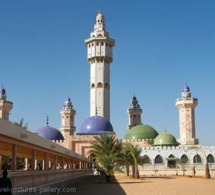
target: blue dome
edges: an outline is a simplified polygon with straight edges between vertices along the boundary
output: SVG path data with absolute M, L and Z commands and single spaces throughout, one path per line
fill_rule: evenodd
M 183 92 L 190 92 L 190 89 L 188 85 L 187 87 L 187 83 L 184 88 Z
M 46 126 L 47 127 L 43 127 L 36 130 L 35 133 L 36 133 L 40 136 L 48 140 L 64 140 L 64 138 L 60 131 L 52 127 Z
M 6 90 L 2 87 L 1 91 L 0 92 L 2 95 L 6 95 Z
M 95 135 L 100 134 L 113 133 L 113 128 L 111 124 L 108 120 L 103 117 L 99 116 L 93 116 L 91 117 L 90 117 L 83 122 L 80 128 L 79 133 L 76 134 L 79 135 Z

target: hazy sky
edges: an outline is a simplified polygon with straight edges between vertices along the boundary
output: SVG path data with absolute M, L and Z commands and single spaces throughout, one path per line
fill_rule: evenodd
M 89 98 L 90 86 L 90 66 L 87 61 L 87 49 L 84 42 L 93 30 L 96 13 L 100 8 L 105 16 L 107 30 L 116 42 L 113 53 L 114 57 L 111 67 L 111 122 L 118 137 L 123 138 L 127 130 L 128 121 L 127 110 L 134 94 L 135 94 L 143 111 L 142 122 L 152 126 L 160 133 L 165 129 L 179 139 L 179 130 L 178 111 L 175 105 L 175 100 L 181 97 L 181 92 L 186 81 L 191 90 L 192 96 L 199 99 L 199 104 L 196 110 L 196 134 L 202 145 L 215 145 L 215 130 L 214 126 L 215 118 L 215 65 L 215 0 L 139 0 L 133 1 L 117 0 L 81 0 L 0 0 L 0 83 L 7 91 L 8 100 L 13 101 L 14 107 L 10 116 L 10 121 L 19 121 L 23 116 L 25 121 L 29 123 L 29 129 L 33 131 L 38 128 L 46 125 L 46 116 L 49 115 L 49 125 L 58 129 L 61 124 L 60 110 L 69 95 L 76 110 L 75 125 L 78 131 L 83 121 L 89 117 L 90 102 Z

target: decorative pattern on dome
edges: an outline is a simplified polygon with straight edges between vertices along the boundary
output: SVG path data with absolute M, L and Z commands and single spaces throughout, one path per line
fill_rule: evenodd
M 77 135 L 94 135 L 110 133 L 114 133 L 113 130 L 112 124 L 106 119 L 104 117 L 98 116 L 94 116 L 90 117 L 83 122 L 80 128 L 79 134 L 78 132 Z

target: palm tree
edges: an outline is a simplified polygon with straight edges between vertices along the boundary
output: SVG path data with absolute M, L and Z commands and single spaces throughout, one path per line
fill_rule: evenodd
M 126 169 L 126 174 L 128 177 L 130 172 L 129 167 L 132 166 L 132 171 L 134 173 L 133 171 L 134 170 L 133 167 L 133 157 L 131 155 L 129 150 L 124 147 L 123 148 L 122 153 L 123 151 L 123 156 L 122 160 L 121 165 L 124 165 Z M 134 175 L 133 173 L 133 177 Z
M 125 145 L 124 146 L 123 150 L 128 154 L 128 162 L 131 162 L 131 158 L 132 160 L 132 170 L 134 178 L 140 178 L 139 173 L 138 165 L 143 165 L 144 163 L 144 157 L 141 156 L 142 149 L 141 147 L 137 145 L 135 146 L 128 142 L 127 142 L 123 144 Z
M 24 126 L 24 118 L 21 118 L 20 122 L 18 123 L 19 122 L 14 122 L 13 124 L 20 127 L 24 129 L 27 129 L 28 128 L 28 124 L 27 122 Z
M 88 152 L 88 154 L 90 154 L 95 157 L 94 158 L 93 160 L 95 161 L 96 167 L 103 171 L 106 177 L 106 181 L 109 182 L 110 182 L 110 177 L 113 176 L 114 172 L 119 169 L 119 163 L 120 159 L 122 156 L 122 143 L 116 139 L 116 138 L 115 134 L 102 134 L 104 135 L 99 135 L 94 137 L 95 140 L 90 143 L 91 144 L 91 148 Z

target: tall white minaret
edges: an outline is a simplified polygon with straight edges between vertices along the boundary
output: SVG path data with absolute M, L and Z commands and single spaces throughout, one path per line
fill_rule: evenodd
M 87 47 L 87 57 L 90 64 L 90 116 L 95 116 L 97 111 L 97 115 L 104 117 L 110 121 L 110 64 L 113 60 L 113 56 L 112 51 L 115 44 L 115 40 L 110 38 L 109 39 L 109 34 L 106 30 L 105 22 L 104 17 L 102 12 L 99 12 L 96 17 L 95 25 L 94 26 L 94 30 L 91 34 L 89 39 L 85 40 L 85 43 Z
M 0 118 L 4 119 L 5 120 L 9 120 L 9 116 L 10 112 L 11 111 L 13 107 L 13 103 L 11 101 L 7 101 L 7 98 L 6 91 L 3 87 L 2 85 L 2 89 L 0 91 Z
M 73 136 L 76 129 L 76 127 L 74 125 L 74 119 L 76 112 L 74 109 L 71 101 L 69 97 L 65 102 L 64 106 L 61 110 L 60 112 L 62 121 L 61 125 L 60 130 L 63 135 L 66 141 L 72 134 Z
M 196 139 L 195 130 L 195 108 L 198 104 L 198 99 L 196 98 L 192 98 L 189 86 L 186 84 L 181 94 L 182 96 L 182 98 L 177 99 L 175 104 L 176 106 L 179 110 L 179 122 L 180 134 L 180 138 L 178 141 L 183 145 L 195 145 L 199 143 L 198 139 Z
M 136 97 L 134 96 L 131 101 L 131 103 L 129 107 L 127 112 L 128 114 L 129 124 L 127 128 L 128 130 L 137 125 L 140 125 L 141 124 L 141 120 L 142 108 L 141 110 L 139 103 L 138 105 L 138 101 Z

